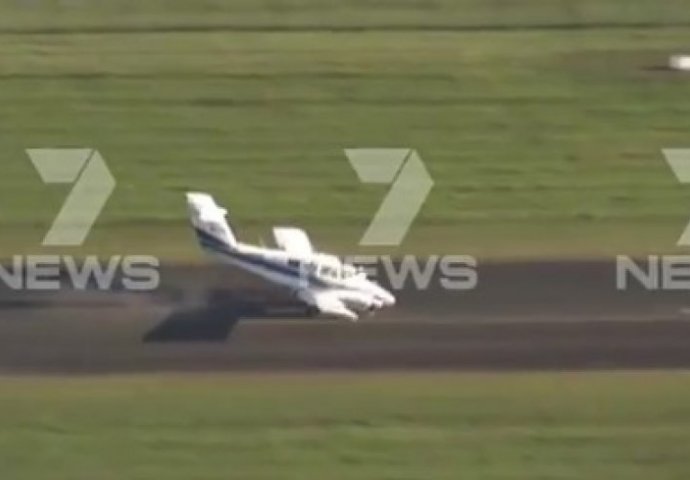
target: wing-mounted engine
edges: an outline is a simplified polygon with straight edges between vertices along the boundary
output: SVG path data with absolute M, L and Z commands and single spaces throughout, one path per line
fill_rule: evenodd
M 297 297 L 310 306 L 316 308 L 320 315 L 330 317 L 347 319 L 354 322 L 358 320 L 358 315 L 346 307 L 342 301 L 340 300 L 335 292 L 325 290 L 319 291 L 308 289 L 303 289 L 296 292 Z

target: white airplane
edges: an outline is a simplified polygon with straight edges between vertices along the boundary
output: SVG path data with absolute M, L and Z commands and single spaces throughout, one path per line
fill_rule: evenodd
M 357 321 L 361 312 L 372 312 L 395 304 L 395 296 L 367 277 L 363 271 L 352 265 L 341 262 L 337 256 L 315 252 L 307 235 L 303 230 L 292 227 L 274 227 L 273 233 L 277 248 L 264 248 L 239 242 L 225 219 L 228 211 L 219 206 L 208 193 L 188 192 L 186 196 L 191 221 L 203 250 L 223 263 L 236 266 L 291 290 L 295 297 L 305 303 L 311 313 Z

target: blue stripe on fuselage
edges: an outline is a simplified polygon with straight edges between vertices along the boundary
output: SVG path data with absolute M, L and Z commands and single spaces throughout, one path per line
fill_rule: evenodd
M 312 283 L 318 286 L 329 286 L 317 277 L 306 272 L 301 272 L 299 268 L 294 268 L 284 264 L 271 261 L 257 256 L 246 254 L 231 248 L 221 240 L 206 232 L 200 229 L 195 228 L 199 241 L 202 246 L 216 253 L 220 254 L 282 274 L 288 276 L 307 279 Z

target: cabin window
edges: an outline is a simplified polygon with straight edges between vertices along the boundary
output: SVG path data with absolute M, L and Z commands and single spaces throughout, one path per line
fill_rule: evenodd
M 320 275 L 324 277 L 331 277 L 331 278 L 335 276 L 336 272 L 334 269 L 328 266 L 322 266 L 320 270 Z

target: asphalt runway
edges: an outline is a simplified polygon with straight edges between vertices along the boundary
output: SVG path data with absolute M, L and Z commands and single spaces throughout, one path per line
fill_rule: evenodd
M 210 267 L 167 267 L 162 270 L 163 285 L 156 292 L 135 294 L 119 291 L 69 291 L 34 293 L 0 290 L 0 373 L 94 373 L 234 371 L 424 369 L 500 370 L 658 368 L 682 368 L 690 366 L 690 297 L 686 291 L 648 291 L 638 285 L 622 292 L 616 288 L 616 266 L 610 262 L 535 262 L 480 264 L 478 288 L 470 291 L 445 290 L 436 275 L 427 289 L 416 289 L 410 282 L 397 294 L 398 306 L 355 323 L 303 317 L 301 309 L 290 298 L 239 272 Z

